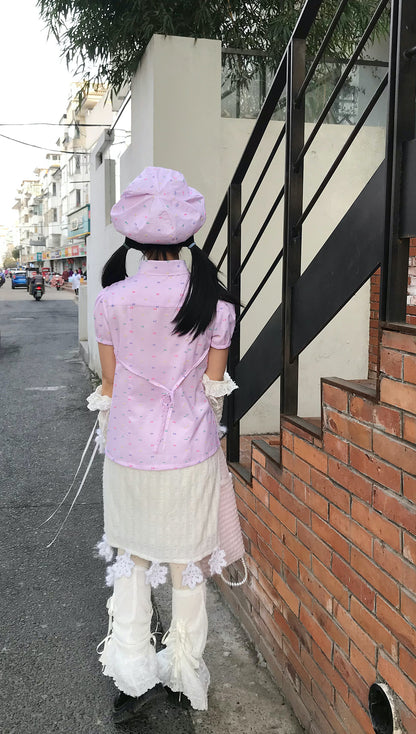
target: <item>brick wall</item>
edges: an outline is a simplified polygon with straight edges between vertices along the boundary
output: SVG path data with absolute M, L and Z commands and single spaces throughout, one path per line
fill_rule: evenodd
M 371 683 L 384 680 L 396 693 L 404 733 L 416 733 L 416 328 L 408 325 L 406 334 L 387 328 L 382 335 L 379 400 L 360 384 L 334 380 L 322 380 L 323 426 L 321 439 L 284 418 L 281 425 L 281 467 L 273 460 L 260 440 L 252 448 L 252 483 L 235 476 L 236 489 L 247 553 L 250 580 L 245 586 L 231 590 L 221 582 L 222 591 L 248 631 L 287 696 L 306 731 L 312 734 L 373 734 L 368 711 L 368 694 Z
M 370 313 L 369 336 L 368 378 L 374 378 L 378 373 L 378 345 L 379 307 L 380 281 L 380 268 L 371 276 L 370 285 Z M 410 239 L 409 256 L 409 267 L 408 288 L 406 321 L 410 324 L 416 324 L 416 238 Z

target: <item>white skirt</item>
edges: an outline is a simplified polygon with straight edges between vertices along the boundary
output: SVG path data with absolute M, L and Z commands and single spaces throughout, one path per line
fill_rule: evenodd
M 104 511 L 104 530 L 109 544 L 152 562 L 180 563 L 197 562 L 212 554 L 220 545 L 219 530 L 220 483 L 222 448 L 206 460 L 193 466 L 171 470 L 140 470 L 123 466 L 105 457 L 103 479 Z

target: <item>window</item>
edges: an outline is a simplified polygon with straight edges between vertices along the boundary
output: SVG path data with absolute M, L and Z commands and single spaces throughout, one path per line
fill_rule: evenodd
M 53 182 L 52 185 L 52 196 L 56 196 L 57 192 L 57 186 L 55 182 Z
M 57 222 L 57 210 L 56 208 L 52 208 L 51 211 L 51 222 Z
M 74 204 L 78 207 L 81 206 L 81 191 L 78 189 L 76 189 L 76 204 Z

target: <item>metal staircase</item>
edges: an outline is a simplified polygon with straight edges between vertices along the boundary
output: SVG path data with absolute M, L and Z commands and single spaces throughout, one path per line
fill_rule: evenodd
M 416 3 L 412 0 L 380 0 L 356 48 L 322 110 L 315 125 L 305 140 L 305 95 L 349 0 L 341 0 L 315 57 L 307 61 L 307 43 L 324 0 L 307 0 L 304 6 L 247 144 L 206 240 L 204 250 L 209 254 L 219 238 L 222 227 L 227 225 L 227 245 L 217 267 L 226 259 L 228 287 L 240 302 L 242 275 L 278 207 L 284 207 L 283 240 L 267 273 L 244 308 L 239 311 L 235 336 L 230 350 L 229 370 L 241 388 L 228 399 L 227 418 L 229 429 L 226 458 L 238 469 L 240 436 L 239 421 L 277 379 L 281 378 L 281 413 L 295 420 L 298 412 L 298 356 L 348 302 L 377 269 L 381 267 L 380 321 L 405 322 L 409 243 L 409 238 L 416 235 L 416 149 L 415 130 L 416 70 Z M 388 67 L 386 73 L 331 167 L 308 204 L 304 207 L 304 160 L 333 103 L 381 18 L 390 6 L 390 46 Z M 385 159 L 306 269 L 301 273 L 302 235 L 303 225 L 386 88 L 388 92 Z M 285 145 L 284 183 L 245 257 L 242 260 L 242 233 L 246 216 L 281 145 Z M 240 323 L 279 264 L 282 268 L 282 296 L 269 320 L 240 360 Z M 286 99 L 286 120 L 243 210 L 242 186 L 249 168 L 258 154 L 260 144 L 277 105 L 284 95 Z

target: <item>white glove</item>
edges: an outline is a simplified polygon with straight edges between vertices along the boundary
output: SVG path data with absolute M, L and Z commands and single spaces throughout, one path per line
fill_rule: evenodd
M 108 422 L 112 399 L 111 397 L 102 395 L 102 385 L 99 385 L 91 395 L 87 397 L 87 401 L 88 409 L 92 411 L 97 410 L 99 411 L 98 416 L 98 423 L 99 427 L 96 433 L 96 442 L 98 446 L 99 453 L 104 453 L 107 437 Z
M 224 396 L 231 394 L 234 390 L 238 388 L 236 384 L 226 371 L 224 374 L 224 379 L 220 381 L 211 380 L 205 372 L 202 379 L 205 394 L 209 402 L 214 413 L 220 436 L 224 435 L 224 430 L 220 429 L 220 425 L 223 409 Z

